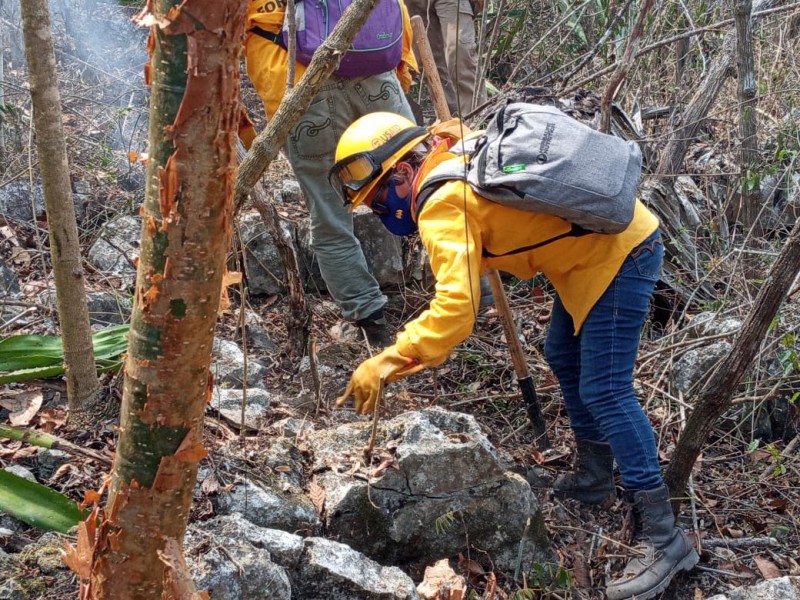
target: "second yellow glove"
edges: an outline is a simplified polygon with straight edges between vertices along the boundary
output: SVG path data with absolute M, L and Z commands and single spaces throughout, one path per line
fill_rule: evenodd
M 337 399 L 337 405 L 341 407 L 350 396 L 354 397 L 355 413 L 360 414 L 367 414 L 373 410 L 378 396 L 381 376 L 383 376 L 386 384 L 418 372 L 424 368 L 416 359 L 403 356 L 397 351 L 395 346 L 390 346 L 376 356 L 362 362 L 354 372 L 344 394 Z

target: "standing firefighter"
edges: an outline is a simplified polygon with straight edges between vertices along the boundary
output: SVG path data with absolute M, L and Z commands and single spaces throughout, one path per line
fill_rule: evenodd
M 436 294 L 428 309 L 399 333 L 395 344 L 357 366 L 339 406 L 352 395 L 357 413 L 369 413 L 376 403 L 381 375 L 389 383 L 445 361 L 452 349 L 469 335 L 475 323 L 479 276 L 491 267 L 528 279 L 541 271 L 557 290 L 545 350 L 547 361 L 558 378 L 577 445 L 576 471 L 560 476 L 554 484 L 556 495 L 598 505 L 614 492 L 613 461 L 618 461 L 626 501 L 633 506 L 635 553 L 621 577 L 607 586 L 609 600 L 652 598 L 665 589 L 676 572 L 691 569 L 699 559 L 683 531 L 676 527 L 668 491 L 661 477 L 653 429 L 633 392 L 633 370 L 642 326 L 647 316 L 651 294 L 660 274 L 663 250 L 657 219 L 632 193 L 632 220 L 619 234 L 575 232 L 575 225 L 557 216 L 504 206 L 480 196 L 461 178 L 440 181 L 432 191 L 425 184 L 456 161 L 464 168 L 467 159 L 453 150 L 453 135 L 441 137 L 392 113 L 376 113 L 359 118 L 345 131 L 337 146 L 336 161 L 328 179 L 351 209 L 364 202 L 395 235 L 407 235 L 418 229 L 436 279 Z M 553 132 L 549 128 L 545 139 L 549 148 Z M 459 131 L 451 125 L 434 131 Z
M 346 53 L 339 68 L 323 86 L 289 135 L 283 149 L 301 186 L 309 212 L 311 245 L 327 288 L 345 318 L 362 328 L 370 345 L 382 347 L 390 343 L 384 312 L 386 299 L 368 268 L 362 249 L 354 234 L 352 217 L 327 184 L 326 176 L 333 163 L 337 140 L 348 125 L 361 116 L 376 111 L 387 110 L 413 117 L 403 92 L 411 85 L 411 69 L 416 70 L 416 61 L 412 52 L 410 21 L 402 0 L 382 0 L 373 12 L 361 32 L 369 41 L 386 40 L 386 44 L 376 48 L 367 47 L 353 54 Z M 286 2 L 279 0 L 249 0 L 245 52 L 248 75 L 264 104 L 267 120 L 272 118 L 285 93 L 289 56 L 282 32 L 286 15 Z M 334 4 L 297 2 L 297 58 L 294 84 L 298 83 L 314 50 L 335 25 L 331 10 L 345 7 L 349 2 Z

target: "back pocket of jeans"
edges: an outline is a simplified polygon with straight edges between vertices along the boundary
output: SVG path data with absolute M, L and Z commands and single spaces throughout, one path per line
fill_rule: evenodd
M 636 266 L 637 270 L 642 277 L 653 280 L 657 280 L 661 277 L 663 254 L 664 250 L 663 243 L 657 242 L 651 246 L 638 249 L 631 258 Z
M 312 104 L 291 132 L 288 141 L 294 154 L 301 159 L 311 159 L 315 160 L 324 159 L 332 161 L 337 142 L 330 110 L 327 110 L 327 98 L 323 98 Z

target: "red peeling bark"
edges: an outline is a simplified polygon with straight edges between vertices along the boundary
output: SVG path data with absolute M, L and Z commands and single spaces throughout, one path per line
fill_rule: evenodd
M 142 212 L 142 241 L 125 372 L 120 437 L 111 478 L 108 502 L 100 523 L 72 557 L 77 564 L 81 555 L 91 557 L 90 577 L 83 579 L 82 598 L 133 600 L 172 598 L 174 586 L 164 584 L 175 571 L 174 550 L 176 541 L 180 548 L 188 519 L 198 462 L 206 455 L 202 443 L 203 415 L 212 381 L 209 364 L 229 238 L 236 164 L 235 144 L 239 113 L 239 57 L 244 29 L 245 0 L 150 0 L 138 21 L 152 28 L 148 46 L 152 54 L 146 73 L 151 83 L 150 138 L 146 197 Z

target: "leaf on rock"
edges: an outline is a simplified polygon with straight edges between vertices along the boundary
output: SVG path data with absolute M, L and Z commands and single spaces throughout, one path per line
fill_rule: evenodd
M 309 497 L 316 511 L 319 515 L 323 515 L 325 500 L 325 490 L 313 479 L 309 482 L 308 491 Z
M 592 587 L 591 578 L 586 559 L 581 552 L 577 552 L 574 556 L 573 561 L 573 573 L 576 583 L 579 587 L 588 589 Z

